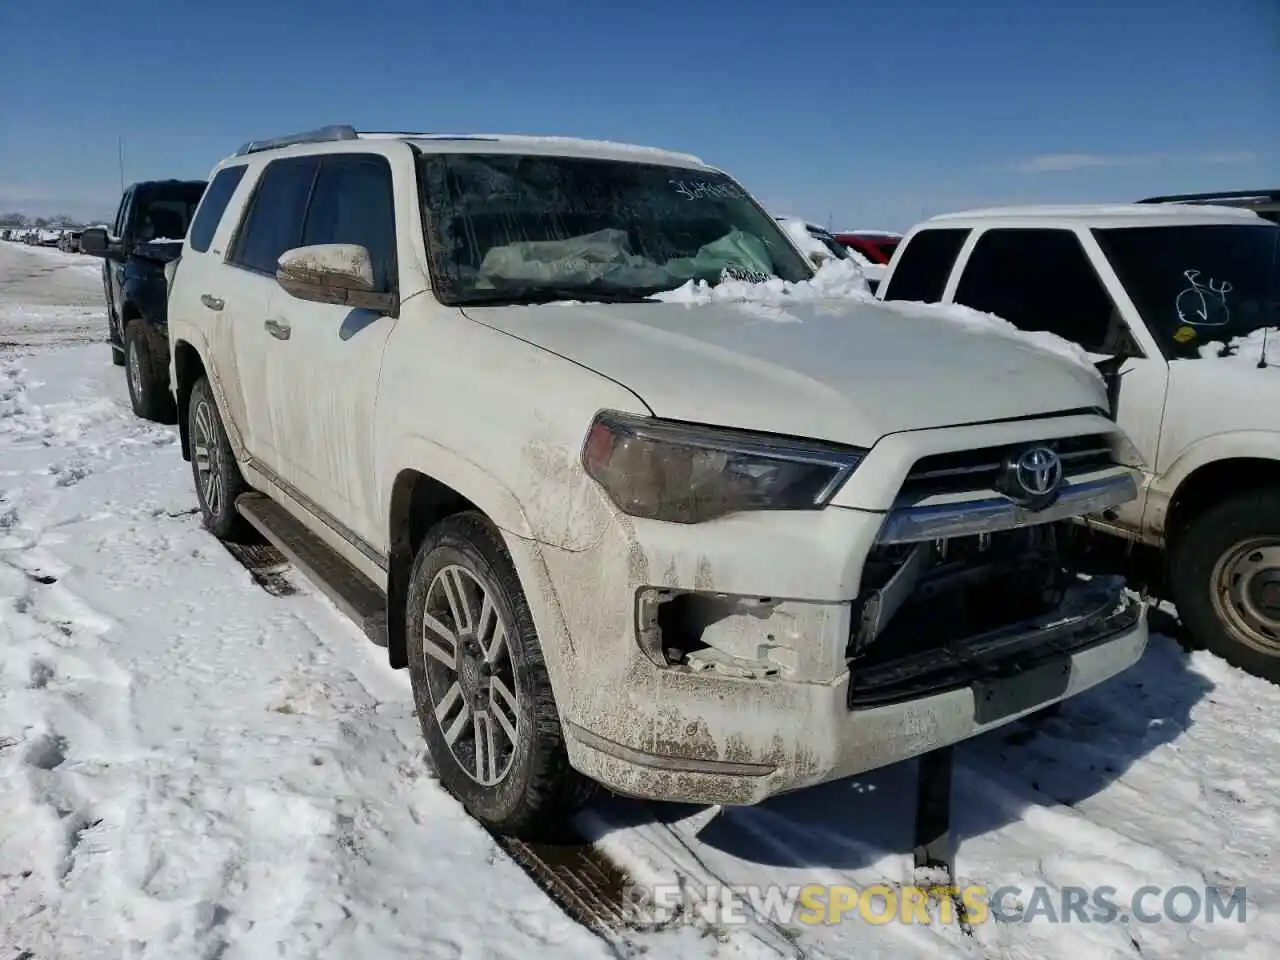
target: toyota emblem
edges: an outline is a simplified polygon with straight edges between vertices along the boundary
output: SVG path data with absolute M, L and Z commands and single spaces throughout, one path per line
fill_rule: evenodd
M 1062 463 L 1056 452 L 1047 447 L 1036 447 L 1022 453 L 1018 458 L 1016 464 L 1016 479 L 1019 486 L 1032 498 L 1042 497 L 1055 491 L 1062 479 Z
M 1048 446 L 1040 445 L 1013 453 L 1005 462 L 1004 474 L 998 486 L 1003 493 L 1023 506 L 1036 510 L 1043 509 L 1053 503 L 1059 494 L 1064 474 L 1062 462 L 1057 453 Z

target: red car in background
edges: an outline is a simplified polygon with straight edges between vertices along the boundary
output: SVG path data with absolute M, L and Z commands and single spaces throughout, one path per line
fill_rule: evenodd
M 835 239 L 847 247 L 856 251 L 874 264 L 886 265 L 890 262 L 892 255 L 902 238 L 901 234 L 873 231 L 849 231 L 834 234 Z

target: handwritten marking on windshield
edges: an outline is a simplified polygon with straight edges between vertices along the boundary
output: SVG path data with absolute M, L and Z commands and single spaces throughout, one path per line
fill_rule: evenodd
M 764 283 L 770 278 L 769 274 L 763 272 L 751 270 L 747 268 L 733 264 L 728 264 L 722 270 L 720 276 L 721 282 L 732 281 L 744 281 L 750 283 Z
M 745 192 L 731 183 L 720 183 L 704 181 L 695 181 L 674 180 L 670 181 L 676 192 L 688 199 L 741 199 L 745 197 Z
M 1199 280 L 1201 270 L 1190 269 L 1183 272 L 1191 285 L 1180 292 L 1174 303 L 1181 322 L 1192 326 L 1209 327 L 1225 326 L 1230 323 L 1230 311 L 1225 296 L 1234 288 L 1229 281 L 1221 281 L 1216 287 L 1212 278 L 1204 282 Z M 1214 320 L 1208 319 L 1212 312 Z

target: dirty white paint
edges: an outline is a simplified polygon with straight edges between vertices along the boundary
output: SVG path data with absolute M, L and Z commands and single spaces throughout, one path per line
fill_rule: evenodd
M 390 497 L 397 477 L 406 469 L 433 478 L 468 497 L 503 531 L 534 616 L 562 716 L 572 727 L 571 759 L 584 772 L 628 792 L 660 797 L 744 802 L 907 755 L 921 746 L 971 735 L 972 720 L 938 723 L 938 704 L 914 703 L 893 718 L 902 735 L 875 736 L 843 706 L 849 607 L 884 515 L 873 509 L 746 513 L 695 526 L 626 518 L 584 471 L 581 452 L 591 421 L 602 408 L 875 446 L 854 474 L 892 499 L 901 478 L 903 445 L 882 456 L 877 445 L 888 435 L 904 436 L 913 457 L 956 448 L 949 424 L 1023 417 L 1002 428 L 1008 442 L 1038 441 L 1055 427 L 1026 415 L 1093 406 L 1099 385 L 1060 360 L 1004 337 L 976 338 L 944 318 L 918 326 L 863 294 L 840 301 L 820 282 L 808 297 L 786 296 L 773 305 L 803 322 L 771 323 L 720 292 L 676 291 L 671 303 L 451 309 L 433 299 L 422 253 L 414 168 L 400 144 L 369 140 L 361 149 L 385 152 L 393 171 L 398 220 L 401 311 L 396 319 L 293 298 L 273 280 L 225 267 L 217 256 L 189 256 L 178 273 L 170 309 L 171 339 L 196 344 L 231 395 L 224 415 L 233 420 L 256 479 L 277 475 L 302 496 L 292 508 L 348 559 L 379 577 L 367 558 L 298 505 L 313 504 L 380 555 L 390 550 Z M 760 607 L 769 614 L 714 624 L 708 669 L 660 666 L 643 654 L 637 639 L 636 594 L 649 586 L 787 601 Z M 297 249 L 281 258 L 282 273 L 370 281 L 372 268 L 355 247 Z M 705 765 L 699 772 L 664 772 L 634 760 L 634 754 Z M 1125 639 L 1125 652 L 1105 662 L 1118 671 L 1141 650 L 1144 627 Z M 769 661 L 778 668 L 749 679 L 726 658 Z M 249 190 L 237 190 L 219 233 L 234 225 Z M 264 320 L 292 329 L 287 346 L 263 331 Z M 227 300 L 221 316 L 199 305 L 205 291 Z M 716 763 L 753 765 L 756 774 L 723 773 Z M 811 309 L 841 303 L 835 314 Z

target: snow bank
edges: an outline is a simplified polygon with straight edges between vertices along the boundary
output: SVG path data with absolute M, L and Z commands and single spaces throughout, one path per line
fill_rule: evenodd
M 883 309 L 899 313 L 907 323 L 914 318 L 940 318 L 959 325 L 973 333 L 1005 337 L 1059 357 L 1084 368 L 1101 381 L 1101 376 L 1087 352 L 1077 345 L 1051 333 L 1022 331 L 1007 320 L 955 304 L 928 304 L 899 301 L 879 301 L 871 294 L 864 275 L 852 261 L 834 260 L 824 263 L 811 280 L 793 283 L 774 278 L 760 284 L 743 281 L 725 281 L 714 287 L 703 281 L 691 281 L 672 291 L 656 294 L 655 298 L 666 302 L 696 304 L 737 302 L 776 308 L 819 300 L 845 299 L 874 304 Z

